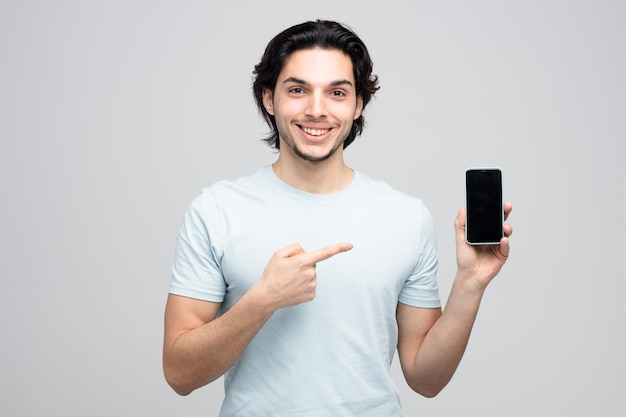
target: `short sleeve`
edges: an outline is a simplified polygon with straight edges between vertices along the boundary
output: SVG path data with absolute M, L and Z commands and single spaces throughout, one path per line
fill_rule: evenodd
M 226 291 L 226 286 L 220 266 L 220 252 L 218 245 L 220 234 L 220 212 L 217 202 L 210 191 L 204 190 L 199 196 L 194 199 L 186 211 L 178 235 L 172 269 L 169 293 L 214 302 L 222 302 Z
M 399 301 L 405 304 L 416 307 L 431 308 L 441 307 L 441 304 L 436 276 L 438 264 L 436 236 L 434 226 L 434 222 L 432 216 L 425 206 L 421 202 L 420 214 L 419 240 L 417 258 L 414 269 L 411 274 L 406 280 L 401 290 L 399 297 Z

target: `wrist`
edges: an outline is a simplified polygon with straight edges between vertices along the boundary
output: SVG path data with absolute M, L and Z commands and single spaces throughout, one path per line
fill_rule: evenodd
M 258 282 L 248 290 L 248 292 L 241 298 L 245 298 L 253 310 L 262 317 L 269 317 L 278 309 L 277 305 L 273 300 L 272 295 L 265 286 Z
M 487 287 L 487 283 L 485 283 L 478 277 L 474 274 L 470 272 L 466 271 L 457 271 L 454 281 L 454 287 L 463 292 L 470 294 L 474 294 L 480 296 L 484 293 Z

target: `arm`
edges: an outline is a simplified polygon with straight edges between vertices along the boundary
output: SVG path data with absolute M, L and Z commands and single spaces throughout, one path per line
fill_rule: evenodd
M 251 290 L 225 314 L 216 319 L 220 304 L 169 294 L 165 314 L 165 332 L 163 352 L 163 366 L 166 380 L 179 395 L 186 395 L 220 377 L 234 364 L 250 341 L 274 311 L 265 303 L 258 291 Z
M 170 294 L 167 301 L 165 316 L 165 329 L 163 351 L 163 368 L 167 382 L 179 395 L 186 395 L 220 377 L 235 363 L 249 343 L 276 310 L 312 300 L 315 295 L 316 279 L 315 264 L 337 254 L 351 249 L 351 244 L 338 244 L 309 253 L 305 252 L 297 243 L 276 252 L 266 267 L 259 281 L 232 307 L 224 314 L 217 318 L 220 304 Z
M 461 209 L 455 221 L 458 269 L 445 310 L 414 308 L 399 302 L 397 312 L 397 319 L 399 330 L 398 349 L 400 362 L 405 378 L 412 389 L 425 396 L 432 397 L 436 395 L 445 387 L 452 377 L 465 351 L 483 294 L 487 286 L 500 270 L 508 258 L 509 250 L 508 236 L 512 233 L 511 227 L 506 224 L 504 229 L 505 235 L 499 245 L 484 247 L 474 247 L 466 244 L 464 236 L 465 212 Z M 511 203 L 505 203 L 505 218 L 512 209 Z

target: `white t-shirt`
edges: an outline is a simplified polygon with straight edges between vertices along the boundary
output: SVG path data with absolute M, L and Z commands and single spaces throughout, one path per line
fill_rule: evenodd
M 203 190 L 189 206 L 179 233 L 170 288 L 172 294 L 222 303 L 221 312 L 226 311 L 258 280 L 274 252 L 293 243 L 299 243 L 307 252 L 340 242 L 351 242 L 354 248 L 317 264 L 317 286 L 315 300 L 276 311 L 245 350 L 240 358 L 225 376 L 225 398 L 220 416 L 402 416 L 400 401 L 389 372 L 397 344 L 396 306 L 399 301 L 412 306 L 428 308 L 441 307 L 436 279 L 437 261 L 435 235 L 431 216 L 420 199 L 398 191 L 357 171 L 350 186 L 340 193 L 325 195 L 307 193 L 287 185 L 278 178 L 269 165 L 248 176 L 231 181 L 221 181 Z

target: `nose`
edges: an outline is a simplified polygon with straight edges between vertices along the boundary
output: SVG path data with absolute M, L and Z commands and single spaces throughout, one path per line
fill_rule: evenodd
M 309 97 L 305 111 L 306 116 L 316 119 L 324 118 L 327 114 L 324 94 L 321 92 L 313 92 Z

